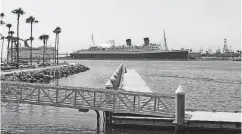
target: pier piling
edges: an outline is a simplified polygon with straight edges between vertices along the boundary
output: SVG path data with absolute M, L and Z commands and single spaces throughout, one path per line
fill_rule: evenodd
M 185 125 L 184 126 L 185 120 L 185 93 L 181 85 L 179 85 L 179 86 L 175 93 L 175 99 L 176 103 L 175 108 L 175 120 L 174 122 L 175 126 L 175 130 L 177 131 L 181 131 L 183 130 Z

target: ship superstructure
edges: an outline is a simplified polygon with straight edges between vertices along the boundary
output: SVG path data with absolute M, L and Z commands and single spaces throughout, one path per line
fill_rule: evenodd
M 158 60 L 187 60 L 188 58 L 188 50 L 175 50 L 169 51 L 168 49 L 165 31 L 164 32 L 164 38 L 163 36 L 164 42 L 164 49 L 160 49 L 162 48 L 161 44 L 151 43 L 150 42 L 149 38 L 147 37 L 144 38 L 144 44 L 141 46 L 136 46 L 132 45 L 132 40 L 130 39 L 126 39 L 126 45 L 119 46 L 115 46 L 115 41 L 111 40 L 99 46 L 90 47 L 89 49 L 85 50 L 80 50 L 70 54 L 71 58 L 74 59 L 97 59 L 101 60 L 106 59 L 137 59 L 142 60 L 140 59 L 147 60 L 153 60 L 151 59 Z M 94 40 L 93 37 L 92 35 L 92 40 Z

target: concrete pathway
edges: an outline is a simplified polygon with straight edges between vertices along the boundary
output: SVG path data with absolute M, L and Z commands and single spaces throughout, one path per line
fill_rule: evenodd
M 152 92 L 151 90 L 142 78 L 136 71 L 135 69 L 127 69 L 127 73 L 124 73 L 123 82 L 123 89 L 127 91 L 145 92 L 153 93 Z

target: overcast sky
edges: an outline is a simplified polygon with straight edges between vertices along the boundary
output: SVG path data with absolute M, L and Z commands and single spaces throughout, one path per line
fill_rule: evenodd
M 20 19 L 20 38 L 29 38 L 30 34 L 30 25 L 25 23 L 25 19 L 32 15 L 40 22 L 34 26 L 33 31 L 34 39 L 33 46 L 40 46 L 44 44 L 37 38 L 42 34 L 50 35 L 49 44 L 54 45 L 54 37 L 53 30 L 59 25 L 62 29 L 60 36 L 60 52 L 71 52 L 83 48 L 87 48 L 92 45 L 91 36 L 93 32 L 95 43 L 102 43 L 108 40 L 115 40 L 116 45 L 124 45 L 127 38 L 132 39 L 132 44 L 137 45 L 143 45 L 143 37 L 149 37 L 151 42 L 156 43 L 163 43 L 163 29 L 167 30 L 166 31 L 168 48 L 173 49 L 189 48 L 198 51 L 201 45 L 207 50 L 210 45 L 214 52 L 219 45 L 222 50 L 224 38 L 227 38 L 229 46 L 236 50 L 241 48 L 240 29 L 241 20 L 240 9 L 240 0 L 1 0 L 1 12 L 5 13 L 5 22 L 13 24 L 12 30 L 16 31 L 17 20 L 15 15 L 10 12 L 20 6 L 26 13 Z M 5 26 L 1 31 L 6 35 L 8 30 Z

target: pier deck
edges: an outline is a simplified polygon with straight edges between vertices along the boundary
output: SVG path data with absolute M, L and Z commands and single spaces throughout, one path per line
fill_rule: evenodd
M 123 85 L 123 89 L 127 91 L 143 92 L 147 92 L 152 93 L 151 89 L 148 86 L 142 78 L 136 71 L 135 69 L 127 69 L 127 72 L 129 73 L 124 73 Z
M 227 129 L 240 130 L 241 122 L 241 113 L 216 112 L 195 111 L 193 112 L 189 111 L 185 111 L 185 115 L 189 115 L 189 118 L 185 118 L 187 128 L 191 128 L 220 129 Z M 134 125 L 151 126 L 170 127 L 174 126 L 173 119 L 169 118 L 161 117 L 156 117 L 148 116 L 150 117 L 139 115 L 141 116 L 135 116 L 131 114 L 129 115 L 115 114 L 114 112 L 114 116 L 112 118 L 114 123 L 112 124 L 117 125 Z M 127 91 L 146 92 L 152 93 L 152 91 L 138 73 L 133 69 L 129 69 L 128 68 L 127 73 L 124 74 L 123 89 Z

